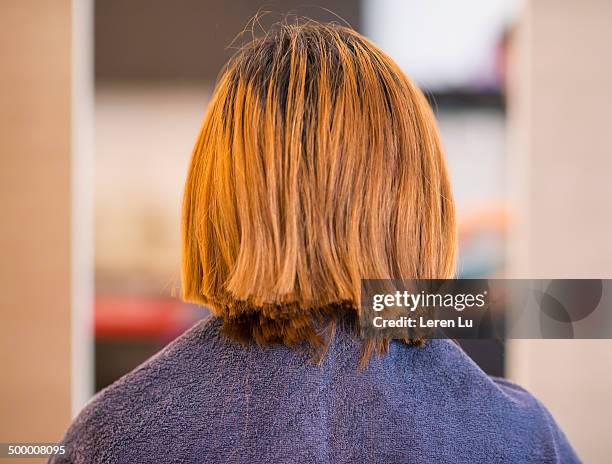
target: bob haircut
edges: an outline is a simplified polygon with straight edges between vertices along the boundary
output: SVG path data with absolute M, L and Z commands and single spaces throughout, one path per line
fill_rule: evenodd
M 223 318 L 223 331 L 235 339 L 263 344 L 280 343 L 293 346 L 305 343 L 324 355 L 338 314 L 359 314 L 362 279 L 450 278 L 454 273 L 456 242 L 454 203 L 434 116 L 426 98 L 389 57 L 369 41 L 348 27 L 307 21 L 300 24 L 280 24 L 242 47 L 226 65 L 218 81 L 193 152 L 185 188 L 182 227 L 182 286 L 184 299 L 209 306 L 214 314 Z M 362 362 L 366 362 L 372 352 L 385 352 L 389 341 L 365 341 Z

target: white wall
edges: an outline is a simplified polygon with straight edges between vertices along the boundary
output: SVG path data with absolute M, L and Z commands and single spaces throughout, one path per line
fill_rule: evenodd
M 449 88 L 478 87 L 495 85 L 495 59 L 496 45 L 506 27 L 514 18 L 518 6 L 523 0 L 362 0 L 363 12 L 363 26 L 365 34 L 394 58 L 409 76 L 419 85 L 430 90 L 444 90 Z
M 96 89 L 95 130 L 95 227 L 96 281 L 98 292 L 151 292 L 156 295 L 178 291 L 180 280 L 180 218 L 183 188 L 193 147 L 210 97 L 210 89 L 203 85 L 137 84 L 99 84 Z

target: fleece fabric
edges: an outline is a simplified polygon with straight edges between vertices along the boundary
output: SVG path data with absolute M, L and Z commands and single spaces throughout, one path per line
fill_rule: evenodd
M 67 454 L 50 458 L 53 464 L 170 463 L 573 463 L 580 460 L 545 407 L 529 393 L 506 380 L 489 377 L 451 340 L 431 340 L 419 348 L 393 341 L 387 355 L 372 358 L 366 370 L 357 368 L 362 345 L 349 324 L 340 324 L 322 364 L 316 366 L 307 352 L 286 347 L 244 346 L 222 335 L 220 319 L 212 318 L 200 322 L 151 359 L 95 396 L 77 417 L 63 438 Z

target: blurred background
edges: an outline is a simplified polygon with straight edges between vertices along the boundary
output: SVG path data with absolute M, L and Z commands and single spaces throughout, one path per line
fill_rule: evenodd
M 385 49 L 425 91 L 436 111 L 446 150 L 458 206 L 461 234 L 459 275 L 474 277 L 497 275 L 505 270 L 505 238 L 508 212 L 505 204 L 506 116 L 504 96 L 506 53 L 519 6 L 518 0 L 472 1 L 468 7 L 453 2 L 333 0 L 306 7 L 301 1 L 265 2 L 242 1 L 229 8 L 219 2 L 183 0 L 169 7 L 167 2 L 143 0 L 106 0 L 95 2 L 94 20 L 95 100 L 95 389 L 100 389 L 125 374 L 207 313 L 201 309 L 182 303 L 173 296 L 179 293 L 179 231 L 181 194 L 191 150 L 219 70 L 235 50 L 236 44 L 248 37 L 289 14 L 288 21 L 296 20 L 294 15 L 349 24 Z M 491 374 L 504 375 L 503 341 L 464 342 L 471 355 Z
M 459 277 L 612 277 L 612 209 L 607 200 L 611 195 L 612 152 L 605 137 L 612 115 L 612 58 L 606 46 L 612 39 L 612 5 L 602 0 L 580 2 L 543 0 L 320 0 L 312 4 L 296 1 L 131 0 L 7 1 L 0 3 L 0 52 L 8 67 L 0 78 L 1 111 L 0 248 L 5 258 L 0 265 L 1 360 L 7 367 L 0 388 L 0 441 L 57 441 L 71 418 L 92 395 L 144 361 L 206 314 L 206 309 L 180 302 L 179 241 L 181 195 L 191 151 L 220 67 L 232 55 L 234 39 L 250 27 L 263 27 L 290 15 L 349 24 L 383 48 L 425 92 L 436 113 L 449 165 L 457 205 L 460 243 L 458 273 Z M 509 377 L 534 392 L 551 410 L 586 462 L 605 462 L 612 449 L 605 437 L 605 427 L 612 414 L 606 394 L 612 393 L 612 344 L 608 341 L 498 340 L 461 341 L 467 353 L 489 374 Z

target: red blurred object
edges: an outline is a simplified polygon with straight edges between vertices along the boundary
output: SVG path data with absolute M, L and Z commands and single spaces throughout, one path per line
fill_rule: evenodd
M 162 297 L 157 298 L 137 296 L 99 296 L 95 300 L 95 314 L 94 323 L 96 339 L 154 338 L 163 339 L 173 338 L 191 325 L 194 321 L 208 314 L 203 310 L 196 312 L 193 306 L 184 303 L 177 299 Z

